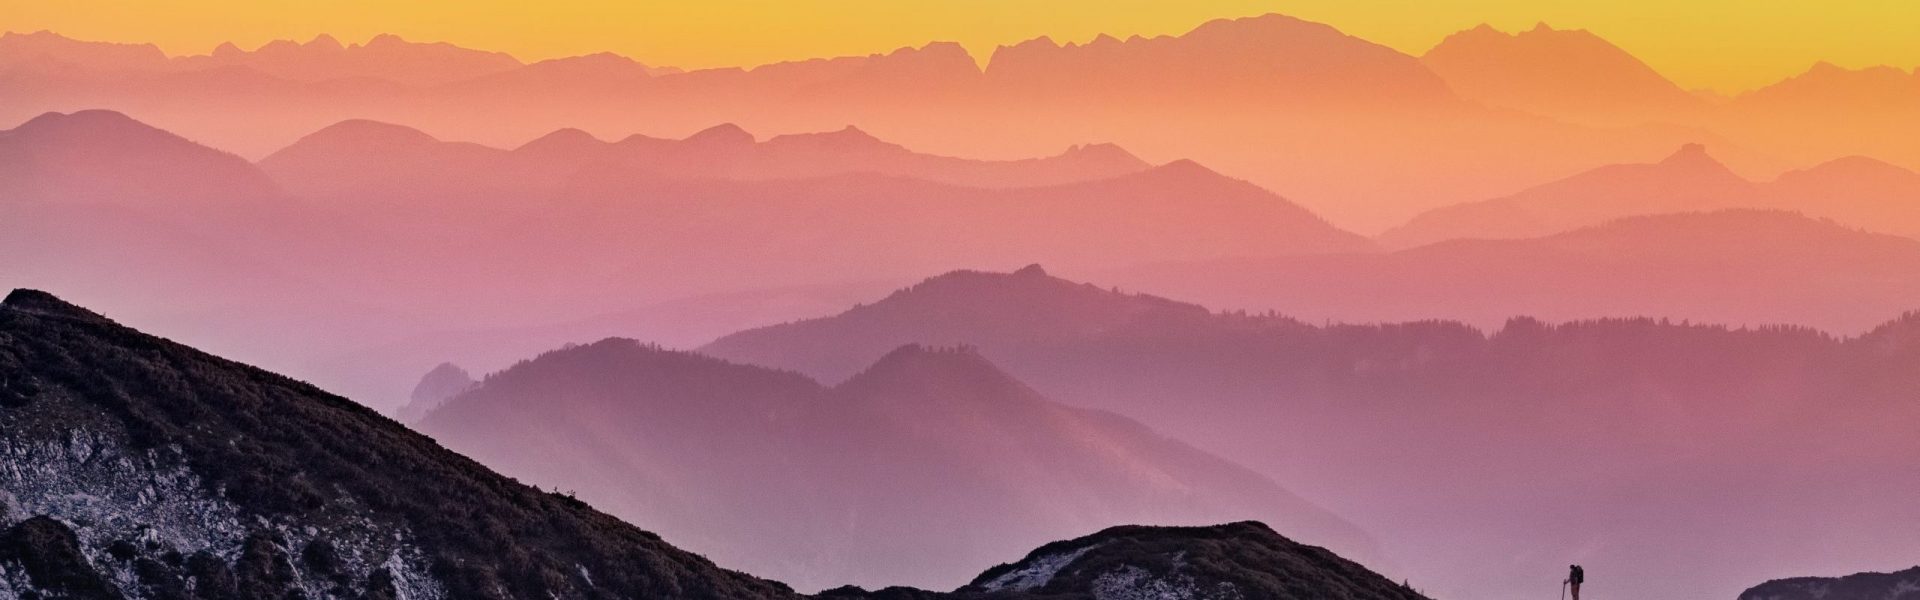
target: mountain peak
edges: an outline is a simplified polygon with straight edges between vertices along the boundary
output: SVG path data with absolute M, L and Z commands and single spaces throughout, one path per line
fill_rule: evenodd
M 1265 14 L 1235 18 L 1223 18 L 1206 22 L 1189 32 L 1186 36 L 1203 36 L 1211 34 L 1229 34 L 1240 35 L 1249 33 L 1262 34 L 1278 34 L 1282 35 L 1306 32 L 1322 33 L 1331 31 L 1337 33 L 1337 29 L 1325 24 L 1278 13 Z
M 1709 154 L 1705 145 L 1700 143 L 1688 143 L 1683 145 L 1676 151 L 1661 161 L 1660 164 L 1664 166 L 1686 168 L 1708 168 L 1725 169 L 1723 165 Z
M 522 152 L 558 151 L 563 152 L 581 148 L 588 148 L 600 146 L 607 143 L 587 132 L 576 128 L 563 128 L 551 132 L 519 146 L 515 151 Z
M 936 346 L 908 343 L 888 352 L 862 372 L 841 385 L 843 389 L 867 392 L 859 395 L 878 398 L 910 398 L 917 402 L 940 398 L 956 398 L 952 395 L 933 391 L 959 392 L 957 398 L 977 399 L 1038 398 L 1025 385 L 1006 373 L 970 345 Z
M 38 115 L 19 126 L 17 130 L 45 129 L 63 127 L 107 128 L 133 126 L 145 129 L 154 129 L 122 113 L 106 109 L 87 109 L 69 113 L 49 112 Z
M 452 363 L 441 363 L 423 376 L 410 393 L 408 403 L 399 409 L 395 417 L 402 421 L 410 423 L 417 421 L 427 413 L 438 408 L 448 400 L 474 387 L 477 383 L 466 370 Z
M 60 299 L 52 294 L 38 290 L 21 288 L 11 291 L 0 304 L 0 309 L 44 316 L 49 316 L 109 324 L 113 323 L 103 316 Z
M 144 140 L 149 141 L 170 140 L 191 144 L 187 140 L 116 111 L 103 109 L 87 109 L 70 113 L 48 112 L 35 117 L 11 130 L 13 134 L 27 136 L 44 136 L 50 139 L 88 139 L 95 143 L 119 144 L 124 147 L 131 140 Z
M 1061 156 L 1097 161 L 1130 164 L 1145 168 L 1147 164 L 1125 148 L 1113 143 L 1089 143 L 1070 146 Z
M 904 147 L 881 139 L 853 125 L 849 124 L 840 130 L 824 132 L 789 134 L 776 136 L 769 140 L 769 144 L 780 145 L 792 145 L 815 150 L 852 151 L 863 150 L 882 150 L 891 152 L 906 153 L 910 151 Z
M 1225 177 L 1217 172 L 1191 159 L 1176 159 L 1147 171 L 1161 176 L 1179 178 L 1214 177 Z
M 730 122 L 716 125 L 700 131 L 682 140 L 686 143 L 702 145 L 737 146 L 752 145 L 757 141 L 753 135 L 738 125 Z
M 323 33 L 318 35 L 305 44 L 306 46 L 323 49 L 329 51 L 344 50 L 344 46 L 336 38 L 329 34 Z
M 1039 263 L 1030 264 L 1014 272 L 1013 275 L 1017 276 L 1034 277 L 1048 277 L 1049 275 Z
M 336 123 L 306 136 L 296 143 L 319 142 L 358 144 L 406 145 L 420 145 L 437 143 L 440 141 L 424 131 L 401 125 L 364 119 L 351 119 Z
M 384 33 L 373 36 L 364 46 L 369 48 L 378 47 L 394 47 L 407 45 L 411 43 L 395 34 L 387 33 Z

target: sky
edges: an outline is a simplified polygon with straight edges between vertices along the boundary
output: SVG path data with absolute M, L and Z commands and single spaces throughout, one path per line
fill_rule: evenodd
M 526 61 L 611 50 L 653 64 L 691 68 L 744 65 L 832 55 L 867 54 L 937 40 L 961 42 L 982 59 L 996 46 L 1046 34 L 1062 41 L 1084 41 L 1099 33 L 1152 35 L 1181 33 L 1209 19 L 1277 12 L 1327 23 L 1353 34 L 1418 55 L 1449 33 L 1485 22 L 1511 32 L 1544 21 L 1558 28 L 1586 28 L 1627 49 L 1685 87 L 1735 93 L 1799 73 L 1820 59 L 1852 68 L 1884 64 L 1911 70 L 1920 63 L 1920 5 L 1911 0 L 1529 0 L 699 0 L 695 1 L 509 0 L 0 0 L 0 30 L 25 31 L 47 29 L 83 39 L 156 43 L 171 54 L 203 54 L 225 40 L 250 48 L 278 38 L 307 39 L 324 32 L 351 43 L 389 32 L 418 41 L 445 41 L 471 47 L 507 51 Z

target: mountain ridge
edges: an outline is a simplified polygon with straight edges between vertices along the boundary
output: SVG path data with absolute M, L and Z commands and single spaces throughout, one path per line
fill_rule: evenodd
M 908 583 L 924 587 L 958 586 L 971 574 L 952 567 L 1004 555 L 1025 545 L 1099 526 L 1106 519 L 1192 524 L 1246 517 L 1275 520 L 1300 535 L 1370 557 L 1375 551 L 1363 532 L 1252 472 L 1164 437 L 1123 416 L 1055 404 L 971 349 L 914 344 L 896 348 L 847 381 L 826 387 L 803 375 L 615 339 L 552 351 L 492 375 L 427 415 L 419 427 L 445 443 L 519 477 L 570 490 L 629 519 L 661 523 L 671 537 L 707 553 L 813 590 L 841 584 Z M 673 456 L 703 456 L 698 465 L 675 464 Z

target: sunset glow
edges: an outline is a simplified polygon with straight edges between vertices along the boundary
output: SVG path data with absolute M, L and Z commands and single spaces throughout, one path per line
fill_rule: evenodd
M 1854 68 L 1886 64 L 1910 70 L 1920 65 L 1920 6 L 1899 0 L 1860 0 L 1824 3 L 1732 0 L 1591 2 L 1572 0 L 1441 0 L 1422 2 L 1387 0 L 1050 0 L 1039 3 L 1021 0 L 834 0 L 830 1 L 716 0 L 706 2 L 558 0 L 530 4 L 508 0 L 388 2 L 373 0 L 266 2 L 239 0 L 111 0 L 87 3 L 0 0 L 0 29 L 22 32 L 47 29 L 88 40 L 156 43 L 171 54 L 201 54 L 226 41 L 248 49 L 276 39 L 305 40 L 324 33 L 354 43 L 388 32 L 417 41 L 438 41 L 505 51 L 528 61 L 612 50 L 651 64 L 693 68 L 752 65 L 821 56 L 862 55 L 939 40 L 960 42 L 983 62 L 995 47 L 1041 36 L 1083 43 L 1102 33 L 1118 36 L 1179 34 L 1209 19 L 1277 12 L 1328 23 L 1347 32 L 1417 55 L 1453 32 L 1485 22 L 1503 30 L 1522 30 L 1544 21 L 1558 28 L 1586 28 L 1618 43 L 1687 88 L 1733 93 L 1762 86 L 1824 61 Z

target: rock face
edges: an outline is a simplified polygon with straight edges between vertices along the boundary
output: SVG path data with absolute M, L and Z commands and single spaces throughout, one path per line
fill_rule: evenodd
M 1861 573 L 1840 577 L 1805 577 L 1773 580 L 1746 590 L 1739 596 L 1740 600 L 1920 600 L 1920 566 L 1890 573 Z
M 725 570 L 571 499 L 520 486 L 360 406 L 307 385 L 133 331 L 43 293 L 21 290 L 9 295 L 0 313 L 0 502 L 5 505 L 0 555 L 0 598 L 592 598 L 605 596 L 675 598 L 777 598 L 793 596 L 785 586 Z
M 1091 598 L 1097 600 L 1140 600 L 1174 598 L 1199 600 L 1365 598 L 1422 600 L 1426 597 L 1406 586 L 1396 583 L 1321 548 L 1294 543 L 1258 522 L 1240 522 L 1208 527 L 1114 527 L 1089 536 L 1045 545 L 1018 562 L 996 566 L 983 573 L 959 593 L 1017 593 L 1053 598 Z

